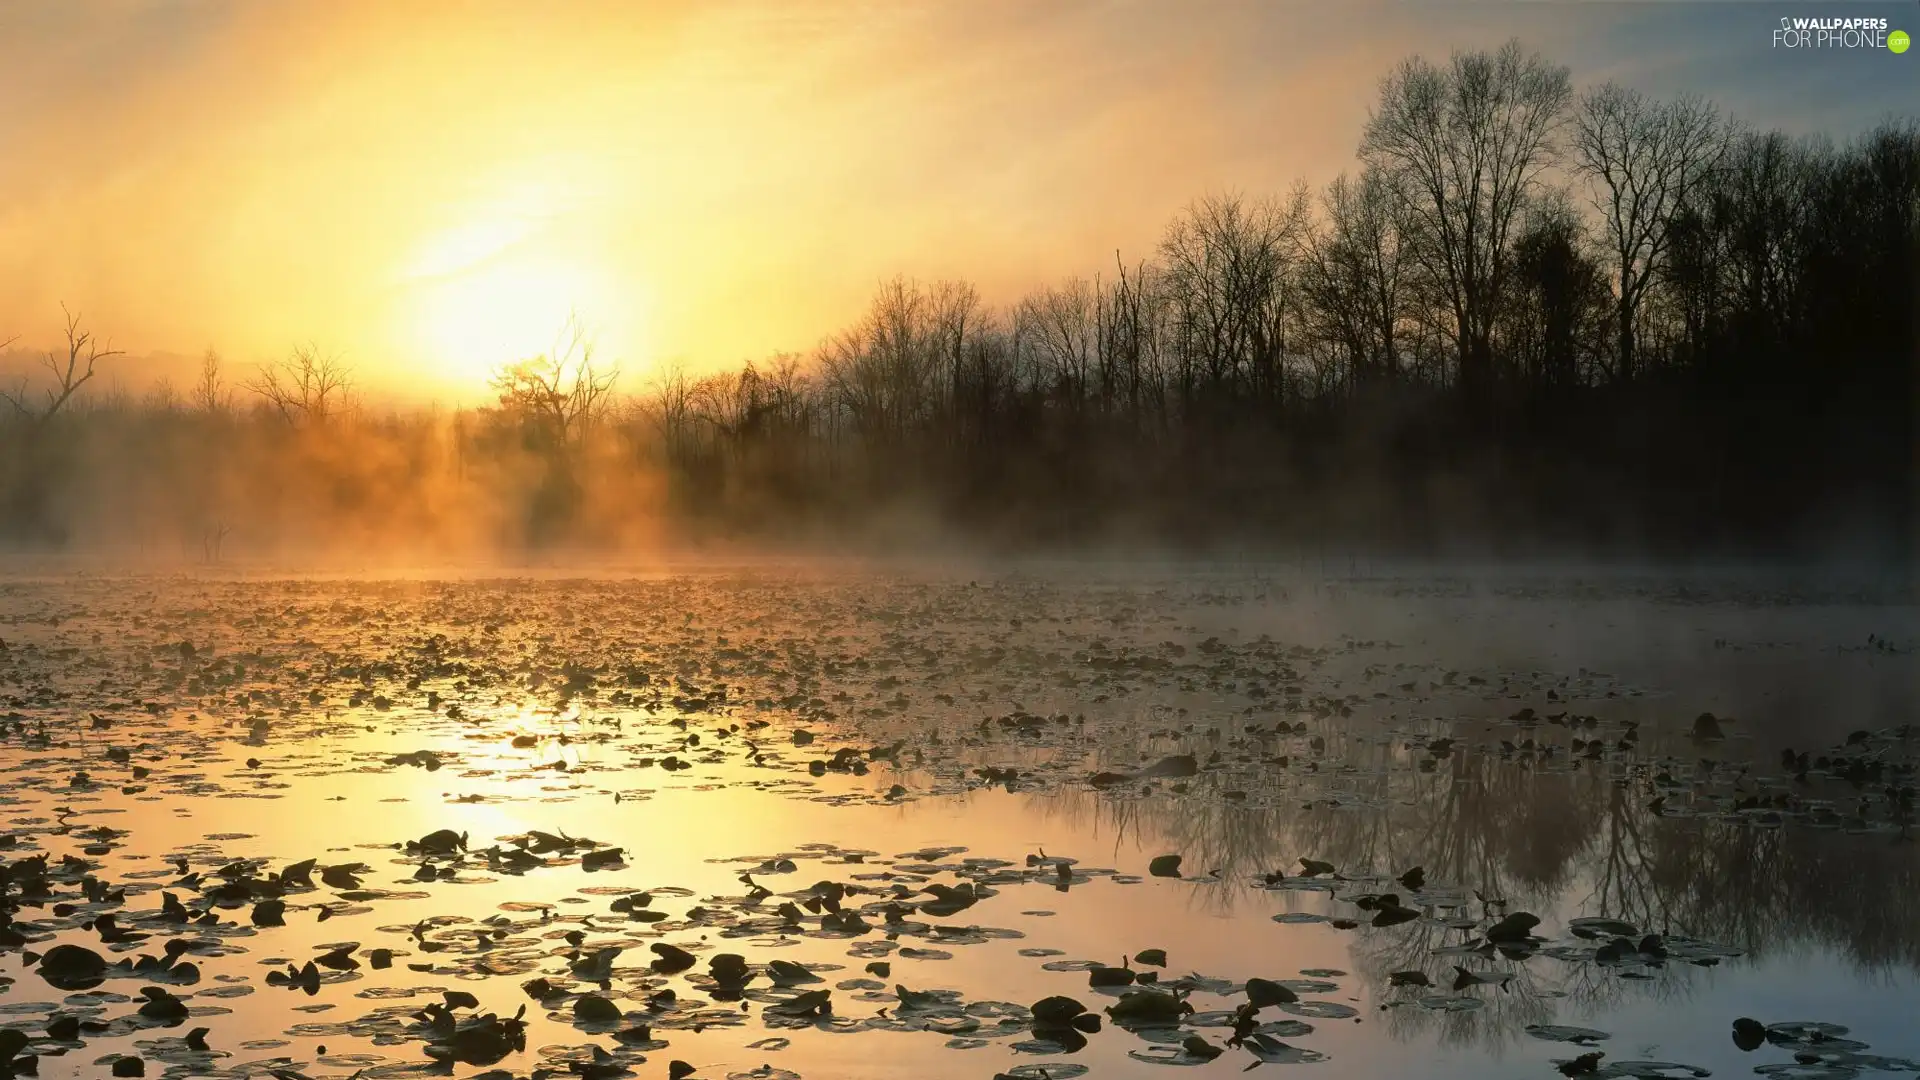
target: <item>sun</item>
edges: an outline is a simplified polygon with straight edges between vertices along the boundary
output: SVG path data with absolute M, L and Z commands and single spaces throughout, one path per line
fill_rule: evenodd
M 437 367 L 449 378 L 484 382 L 502 365 L 549 351 L 570 317 L 578 317 L 591 326 L 591 307 L 601 289 L 591 275 L 576 265 L 544 257 L 517 257 L 492 260 L 434 281 L 426 287 L 419 301 L 420 334 Z
M 524 214 L 485 215 L 432 236 L 417 248 L 404 273 L 414 346 L 422 356 L 421 368 L 438 376 L 457 397 L 484 394 L 486 384 L 503 365 L 550 351 L 569 322 L 575 319 L 605 346 L 606 320 L 614 298 L 608 277 L 593 259 L 561 248 Z

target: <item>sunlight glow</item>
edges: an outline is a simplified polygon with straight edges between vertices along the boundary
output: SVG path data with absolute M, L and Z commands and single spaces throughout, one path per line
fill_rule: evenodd
M 401 322 L 428 374 L 459 400 L 489 397 L 486 384 L 502 366 L 551 351 L 571 318 L 576 318 L 601 348 L 623 349 L 631 344 L 631 273 L 618 269 L 578 222 L 596 165 L 590 160 L 555 160 L 537 155 L 498 165 L 464 186 L 463 196 L 442 204 L 430 218 L 435 225 L 418 237 L 397 263 Z M 622 282 L 617 312 L 615 282 Z
M 607 298 L 606 283 L 583 265 L 545 256 L 520 256 L 508 254 L 435 281 L 422 290 L 417 303 L 419 337 L 438 370 L 450 379 L 483 384 L 503 364 L 548 352 L 570 316 L 576 312 L 589 327 L 593 325 L 592 312 L 604 308 Z
M 533 223 L 525 219 L 508 218 L 475 222 L 452 229 L 436 238 L 428 245 L 407 273 L 408 278 L 435 278 L 459 272 L 500 253 L 527 238 L 533 232 Z

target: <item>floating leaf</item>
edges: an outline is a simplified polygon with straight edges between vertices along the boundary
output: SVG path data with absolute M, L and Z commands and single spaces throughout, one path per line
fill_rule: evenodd
M 1299 1001 L 1299 996 L 1295 991 L 1275 981 L 1257 977 L 1247 980 L 1246 991 L 1250 1003 L 1257 1009 L 1275 1005 L 1295 1003 Z
M 579 1020 L 596 1023 L 617 1022 L 623 1018 L 622 1012 L 616 1004 L 607 998 L 596 995 L 586 995 L 576 999 L 573 1005 L 573 1014 Z
M 1537 1039 L 1546 1041 L 1565 1042 L 1586 1045 L 1609 1038 L 1608 1033 L 1594 1029 L 1555 1025 L 1529 1024 L 1525 1028 L 1526 1033 Z
M 43 955 L 36 970 L 41 977 L 57 988 L 65 990 L 84 990 L 100 984 L 104 979 L 108 966 L 104 958 L 86 947 L 68 944 L 56 946 Z

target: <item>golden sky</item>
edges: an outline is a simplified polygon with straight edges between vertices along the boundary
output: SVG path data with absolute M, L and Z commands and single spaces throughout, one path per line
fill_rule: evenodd
M 1845 69 L 1774 73 L 1756 89 L 1732 85 L 1734 72 L 1765 62 L 1765 5 L 1392 4 L 1045 0 L 461 3 L 26 0 L 0 8 L 0 337 L 47 345 L 65 300 L 129 353 L 196 353 L 210 344 L 240 362 L 280 356 L 297 341 L 342 354 L 370 386 L 460 398 L 475 393 L 494 364 L 542 349 L 571 308 L 637 377 L 673 358 L 699 369 L 785 349 L 804 351 L 858 314 L 877 282 L 893 275 L 972 278 L 996 301 L 1058 276 L 1110 269 L 1115 247 L 1140 258 L 1183 202 L 1208 191 L 1282 192 L 1299 176 L 1317 183 L 1348 167 L 1379 76 L 1402 54 L 1494 45 L 1516 34 L 1589 79 L 1627 73 L 1649 90 L 1688 89 L 1822 121 L 1821 109 L 1867 111 Z M 1648 15 L 1646 8 L 1751 13 L 1714 23 L 1697 14 Z

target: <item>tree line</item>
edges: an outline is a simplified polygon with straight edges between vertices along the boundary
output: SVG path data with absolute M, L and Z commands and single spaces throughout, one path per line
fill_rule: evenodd
M 201 468 L 158 455 L 184 477 L 295 470 L 310 529 L 326 530 L 394 499 L 426 500 L 448 515 L 482 504 L 497 541 L 600 544 L 649 530 L 776 539 L 920 524 L 994 543 L 1339 544 L 1401 549 L 1568 547 L 1679 551 L 1784 549 L 1869 540 L 1885 553 L 1911 551 L 1920 124 L 1898 118 L 1844 141 L 1746 129 L 1701 98 L 1656 99 L 1615 83 L 1575 90 L 1568 70 L 1512 42 L 1498 49 L 1405 60 L 1383 78 L 1350 171 L 1319 190 L 1204 196 L 1183 209 L 1154 249 L 996 307 L 965 281 L 883 283 L 864 316 L 805 354 L 782 354 L 702 377 L 668 369 L 624 395 L 576 326 L 548 353 L 500 371 L 487 409 L 377 418 L 350 405 L 351 373 L 307 349 L 221 400 L 216 364 L 193 404 L 136 410 L 193 453 L 217 453 L 208 425 L 260 445 L 244 462 Z M 56 388 L 42 400 L 14 389 L 9 435 L 36 464 L 10 473 L 13 521 L 58 533 L 102 465 L 75 458 L 89 420 L 74 405 L 75 362 L 48 357 Z M 332 447 L 347 426 L 389 471 L 361 477 Z M 63 405 L 69 420 L 64 458 L 46 449 Z

